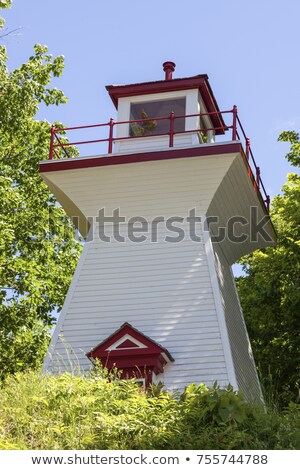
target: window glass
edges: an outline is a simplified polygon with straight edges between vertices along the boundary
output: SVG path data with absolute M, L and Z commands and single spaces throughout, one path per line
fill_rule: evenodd
M 138 136 L 158 134 L 165 134 L 169 133 L 170 123 L 169 117 L 171 112 L 174 111 L 175 117 L 185 115 L 185 106 L 186 98 L 180 98 L 178 99 L 164 100 L 152 102 L 136 103 L 131 103 L 130 114 L 130 120 L 151 119 L 150 121 L 131 123 L 129 128 L 130 136 Z M 183 132 L 185 129 L 185 118 L 180 118 L 174 120 L 174 132 Z M 157 120 L 151 118 L 165 117 L 168 119 Z

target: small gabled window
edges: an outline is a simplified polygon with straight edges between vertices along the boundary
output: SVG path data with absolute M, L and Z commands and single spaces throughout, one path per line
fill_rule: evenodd
M 145 388 L 151 386 L 153 374 L 157 375 L 163 373 L 165 365 L 174 361 L 168 350 L 161 346 L 153 340 L 134 328 L 128 323 L 124 323 L 120 328 L 90 351 L 87 355 L 92 361 L 96 359 L 105 367 L 109 370 L 118 369 L 121 371 L 121 378 L 125 379 L 134 379 Z

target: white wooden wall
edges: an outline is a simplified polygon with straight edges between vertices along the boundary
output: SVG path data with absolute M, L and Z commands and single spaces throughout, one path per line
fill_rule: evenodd
M 244 354 L 249 345 L 229 269 L 217 249 L 213 252 L 208 234 L 204 234 L 201 242 L 191 241 L 187 235 L 181 243 L 164 242 L 166 231 L 164 224 L 159 224 L 159 235 L 157 243 L 148 239 L 142 243 L 101 242 L 97 236 L 98 228 L 95 222 L 93 240 L 86 244 L 57 325 L 44 366 L 45 370 L 83 370 L 91 366 L 85 354 L 121 326 L 125 321 L 169 350 L 175 360 L 156 381 L 162 380 L 168 389 L 182 389 L 192 382 L 211 385 L 217 380 L 220 385 L 232 384 L 247 390 L 252 380 L 256 380 L 251 359 Z M 43 175 L 53 192 L 57 194 L 63 206 L 74 207 L 86 217 L 96 217 L 99 209 L 104 208 L 108 216 L 117 206 L 126 218 L 139 215 L 149 221 L 158 216 L 181 216 L 186 218 L 190 209 L 196 208 L 197 216 L 204 217 L 219 187 L 234 164 L 242 156 L 235 154 L 220 155 L 145 162 L 131 164 L 50 172 Z M 246 190 L 242 187 L 241 196 L 247 200 Z M 127 222 L 121 228 L 126 233 Z M 254 191 L 249 185 L 247 191 Z
M 229 382 L 219 325 L 204 245 L 187 240 L 177 244 L 163 242 L 165 229 L 159 233 L 159 243 L 142 243 L 138 245 L 129 242 L 122 245 L 116 242 L 107 245 L 99 240 L 86 244 L 83 256 L 84 262 L 79 266 L 80 272 L 75 277 L 66 311 L 61 314 L 60 325 L 63 342 L 55 334 L 53 347 L 60 363 L 68 364 L 71 349 L 75 367 L 85 369 L 91 365 L 82 352 L 87 352 L 115 331 L 126 321 L 168 349 L 176 361 L 169 365 L 163 377 L 158 376 L 156 380 L 162 380 L 168 388 L 177 388 L 182 390 L 187 383 L 202 382 L 211 385 L 216 379 L 223 385 Z

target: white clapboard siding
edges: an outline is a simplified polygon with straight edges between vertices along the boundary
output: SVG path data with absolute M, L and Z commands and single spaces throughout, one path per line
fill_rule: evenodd
M 148 244 L 145 251 L 138 245 L 136 252 L 130 244 L 103 243 L 96 236 L 93 241 L 86 244 L 84 259 L 71 293 L 71 298 L 64 318 L 59 327 L 62 341 L 57 336 L 52 343 L 53 355 L 53 369 L 56 370 L 56 362 L 66 364 L 72 360 L 82 369 L 90 368 L 90 362 L 83 355 L 111 334 L 125 322 L 128 322 L 169 350 L 175 360 L 168 368 L 163 377 L 166 386 L 171 389 L 183 389 L 189 376 L 191 381 L 199 383 L 205 380 L 211 384 L 217 379 L 228 381 L 226 366 L 218 318 L 216 313 L 205 248 L 202 243 L 185 240 L 183 244 L 172 244 L 161 241 Z M 161 227 L 159 241 L 166 229 Z M 106 275 L 112 273 L 108 281 Z M 130 253 L 134 255 L 131 260 Z
M 168 389 L 182 390 L 191 382 L 211 385 L 217 380 L 220 385 L 231 384 L 245 391 L 250 390 L 247 396 L 257 398 L 259 391 L 253 361 L 245 352 L 249 345 L 229 265 L 222 256 L 221 248 L 228 251 L 228 259 L 233 259 L 243 250 L 224 245 L 212 249 L 208 232 L 203 232 L 201 227 L 206 215 L 219 215 L 223 224 L 230 214 L 245 213 L 245 201 L 258 202 L 240 154 L 220 154 L 207 157 L 184 158 L 41 173 L 50 188 L 71 216 L 78 216 L 84 223 L 89 216 L 91 228 L 56 328 L 44 366 L 45 370 L 60 371 L 67 370 L 82 371 L 92 367 L 85 354 L 113 333 L 126 322 L 169 350 L 174 359 L 154 380 L 163 382 Z M 120 233 L 124 238 L 124 242 L 113 240 L 113 225 L 104 223 L 105 235 L 111 238 L 108 243 L 99 238 L 99 210 L 104 209 L 107 217 L 117 208 L 125 219 L 120 225 Z M 153 223 L 154 218 L 159 217 L 183 217 L 184 240 L 176 243 L 165 240 L 178 234 L 168 231 L 165 222 Z M 143 217 L 148 224 L 145 231 L 134 235 L 139 236 L 146 235 L 145 241 L 134 243 L 128 239 L 128 230 L 136 216 Z M 192 209 L 196 209 L 196 233 L 200 240 L 192 241 L 186 219 Z
M 225 318 L 229 337 L 234 365 L 239 389 L 243 391 L 246 397 L 250 401 L 257 401 L 261 399 L 261 391 L 259 382 L 248 335 L 237 293 L 231 268 L 228 264 L 220 247 L 218 244 L 213 244 L 215 254 L 217 271 L 224 309 Z
M 154 140 L 152 136 L 148 138 L 147 137 L 118 141 L 118 140 L 114 142 L 114 153 L 118 153 L 120 152 L 123 154 L 130 153 L 147 151 L 151 150 L 152 151 L 164 149 L 169 149 L 169 136 L 156 136 Z M 180 134 L 174 136 L 174 147 L 192 147 L 195 137 L 199 143 L 198 134 L 188 133 L 186 134 Z
M 218 322 L 214 317 L 212 318 L 205 317 L 195 318 L 195 315 L 188 315 L 184 317 L 186 321 L 181 321 L 181 319 L 172 322 L 172 315 L 163 315 L 163 319 L 157 315 L 149 315 L 149 319 L 142 319 L 139 321 L 147 330 L 149 327 L 154 331 L 160 332 L 163 326 L 164 334 L 168 334 L 168 332 L 172 331 L 176 326 L 181 325 L 183 329 L 187 320 L 193 319 L 196 328 L 197 326 L 201 326 L 201 333 L 198 333 L 198 337 L 205 334 L 214 333 L 218 331 Z M 78 315 L 71 321 L 67 319 L 64 325 L 64 331 L 69 330 L 78 330 L 78 334 L 83 334 L 82 330 L 80 330 L 80 324 L 78 321 Z M 94 334 L 93 328 L 97 323 L 97 318 L 94 318 L 90 323 L 88 318 L 85 323 L 85 329 L 90 328 L 92 334 Z M 109 316 L 108 314 L 103 314 L 102 328 L 110 327 Z M 129 316 L 127 312 L 123 315 L 120 315 L 121 320 Z M 133 315 L 132 318 L 136 321 L 140 317 L 137 315 Z
M 190 382 L 199 383 L 205 381 L 210 385 L 216 380 L 225 382 L 229 380 L 218 316 L 216 310 L 205 247 L 202 242 L 192 242 L 187 232 L 183 241 L 179 243 L 166 242 L 165 238 L 168 233 L 164 224 L 159 223 L 157 241 L 152 242 L 148 239 L 142 243 L 112 241 L 107 243 L 100 240 L 98 226 L 95 220 L 92 240 L 85 245 L 84 251 L 53 337 L 45 367 L 53 370 L 72 369 L 87 369 L 92 365 L 84 354 L 110 335 L 126 321 L 169 350 L 175 360 L 157 380 L 163 379 L 169 389 L 177 388 L 181 390 Z M 197 208 L 197 216 L 201 215 L 200 207 L 207 208 L 223 176 L 236 156 L 215 157 L 220 164 L 217 171 L 213 168 L 209 159 L 191 159 L 187 162 L 173 161 L 171 167 L 167 162 L 127 165 L 117 172 L 115 168 L 87 169 L 78 171 L 56 172 L 52 177 L 58 185 L 86 215 L 96 215 L 103 206 L 107 215 L 111 215 L 113 209 L 120 206 L 120 213 L 127 218 L 138 215 L 149 221 L 160 215 L 166 215 L 187 217 L 190 209 Z M 120 233 L 126 235 L 128 220 L 121 226 Z M 104 233 L 112 235 L 112 227 L 106 224 Z M 197 226 L 197 236 L 201 231 L 201 226 Z M 186 221 L 183 227 L 187 230 Z M 153 233 L 153 227 L 148 231 Z

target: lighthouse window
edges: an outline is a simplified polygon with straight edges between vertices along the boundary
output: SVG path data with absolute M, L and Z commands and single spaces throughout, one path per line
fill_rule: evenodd
M 174 132 L 184 132 L 185 128 L 185 118 L 180 118 L 176 119 L 176 116 L 181 116 L 185 115 L 186 101 L 184 97 L 179 99 L 163 100 L 152 102 L 131 103 L 130 114 L 130 120 L 146 120 L 144 121 L 131 123 L 129 130 L 130 136 L 141 136 L 161 134 L 168 134 L 170 130 L 170 121 L 169 117 L 171 112 L 173 111 L 175 116 L 174 125 Z M 154 118 L 165 118 L 167 119 L 157 120 Z

